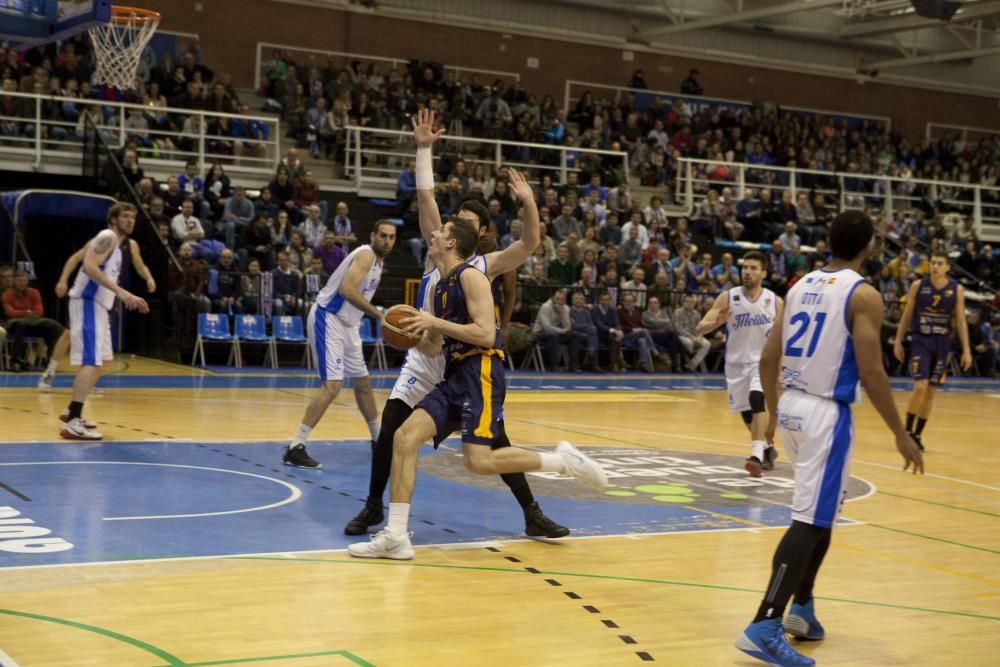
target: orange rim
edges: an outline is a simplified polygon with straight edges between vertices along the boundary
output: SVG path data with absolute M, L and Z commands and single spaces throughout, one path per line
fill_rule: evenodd
M 160 15 L 158 12 L 146 9 L 128 6 L 118 5 L 111 6 L 111 22 L 118 23 L 129 23 L 133 21 L 149 22 L 152 21 L 159 21 Z

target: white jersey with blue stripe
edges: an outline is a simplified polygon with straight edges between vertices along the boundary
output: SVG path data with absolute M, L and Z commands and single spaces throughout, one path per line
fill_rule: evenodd
M 857 272 L 847 268 L 834 271 L 819 270 L 808 274 L 798 281 L 787 294 L 782 329 L 782 353 L 781 384 L 786 389 L 795 390 L 845 403 L 853 403 L 859 398 L 859 377 L 848 315 L 849 302 L 854 291 L 864 280 Z
M 777 297 L 770 289 L 762 288 L 755 300 L 750 300 L 742 287 L 733 287 L 728 292 L 728 303 L 731 313 L 726 323 L 727 336 L 725 358 L 727 366 L 738 364 L 758 364 L 765 342 L 773 326 L 777 313 Z
M 347 325 L 358 325 L 364 314 L 361 310 L 349 302 L 343 295 L 340 288 L 350 267 L 359 255 L 364 252 L 372 253 L 374 257 L 371 267 L 360 283 L 356 288 L 364 299 L 370 302 L 379 284 L 383 268 L 383 260 L 376 255 L 370 245 L 365 244 L 358 247 L 345 258 L 330 277 L 326 285 L 319 293 L 316 298 L 316 306 L 336 315 Z
M 90 300 L 95 302 L 107 310 L 113 307 L 116 296 L 114 292 L 91 279 L 81 268 L 68 295 L 72 298 L 80 298 Z M 98 241 L 109 234 L 115 244 L 114 249 L 100 266 L 100 270 L 108 279 L 117 284 L 121 270 L 123 260 L 121 246 L 117 235 L 109 229 L 101 232 L 91 240 L 87 247 L 88 253 Z

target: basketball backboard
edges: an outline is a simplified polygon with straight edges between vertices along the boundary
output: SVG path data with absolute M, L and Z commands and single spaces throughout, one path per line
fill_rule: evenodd
M 64 39 L 88 29 L 93 25 L 109 22 L 111 15 L 111 0 L 0 0 L 0 40 L 17 49 L 22 49 L 53 41 Z

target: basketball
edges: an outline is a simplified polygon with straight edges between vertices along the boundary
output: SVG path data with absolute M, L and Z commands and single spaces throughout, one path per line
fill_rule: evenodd
M 415 346 L 420 340 L 420 336 L 405 332 L 401 321 L 419 312 L 414 308 L 405 304 L 397 304 L 387 310 L 383 324 L 383 337 L 386 343 L 397 350 L 407 350 Z

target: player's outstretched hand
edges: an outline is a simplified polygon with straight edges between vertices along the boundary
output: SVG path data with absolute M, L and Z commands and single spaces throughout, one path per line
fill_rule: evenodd
M 156 289 L 156 282 L 151 276 L 146 282 L 148 293 L 155 293 Z
M 514 194 L 520 201 L 525 202 L 534 201 L 534 193 L 530 185 L 525 178 L 517 169 L 510 167 L 508 170 L 508 176 L 510 187 Z
M 924 474 L 924 465 L 922 455 L 916 444 L 908 432 L 896 437 L 896 445 L 897 449 L 904 459 L 904 471 L 908 470 L 912 464 L 913 474 Z
M 149 308 L 147 302 L 143 299 L 134 295 L 129 292 L 125 292 L 119 296 L 123 304 L 128 310 L 136 310 L 144 314 L 149 312 Z
M 58 298 L 64 297 L 68 292 L 68 286 L 66 282 L 60 280 L 55 287 L 55 293 Z
M 905 358 L 905 351 L 902 343 L 900 340 L 896 339 L 893 344 L 893 353 L 898 362 L 903 362 Z
M 411 119 L 414 130 L 414 139 L 418 148 L 430 147 L 441 137 L 445 134 L 445 129 L 440 129 L 434 132 L 434 123 L 435 115 L 433 111 L 426 109 L 422 109 Z
M 972 358 L 971 351 L 964 351 L 961 356 L 960 364 L 962 369 L 968 371 L 972 366 Z

